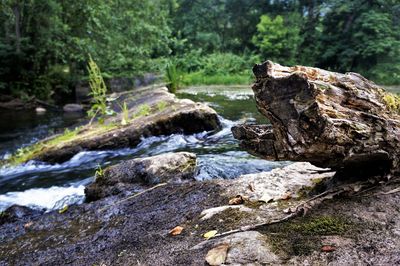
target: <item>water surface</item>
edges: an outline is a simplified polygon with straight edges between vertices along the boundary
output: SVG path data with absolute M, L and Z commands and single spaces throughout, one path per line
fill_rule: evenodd
M 186 89 L 179 92 L 178 97 L 191 99 L 195 101 L 205 102 L 217 111 L 223 124 L 223 130 L 216 132 L 203 132 L 191 135 L 176 134 L 164 136 L 144 138 L 138 147 L 112 150 L 80 152 L 68 161 L 61 164 L 50 164 L 32 161 L 17 167 L 6 168 L 0 168 L 0 210 L 16 203 L 32 207 L 49 209 L 59 208 L 64 204 L 80 203 L 84 198 L 83 187 L 92 181 L 96 169 L 99 165 L 103 168 L 120 162 L 127 159 L 143 157 L 161 154 L 166 152 L 187 151 L 197 153 L 199 170 L 196 180 L 204 180 L 218 178 L 234 178 L 244 174 L 270 170 L 286 163 L 271 162 L 253 157 L 238 147 L 238 143 L 233 137 L 230 129 L 235 123 L 250 122 L 268 123 L 266 119 L 260 115 L 256 109 L 251 89 L 247 87 L 236 88 L 222 87 L 203 87 Z M 39 139 L 70 126 L 76 122 L 81 121 L 82 117 L 67 117 L 61 113 L 47 113 L 43 116 L 28 112 L 18 113 L 8 113 L 4 112 L 0 121 L 0 155 L 4 158 L 22 146 L 33 143 Z

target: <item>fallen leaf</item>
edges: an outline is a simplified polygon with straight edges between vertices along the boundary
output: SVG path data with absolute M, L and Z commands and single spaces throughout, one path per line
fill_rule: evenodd
M 229 201 L 229 205 L 239 205 L 244 203 L 244 199 L 241 195 L 237 195 L 236 197 L 230 199 Z
M 290 192 L 288 192 L 286 193 L 279 198 L 282 200 L 288 200 L 292 198 L 292 196 Z
M 64 207 L 60 209 L 59 209 L 58 213 L 59 211 L 59 214 L 61 214 L 67 211 L 68 209 L 68 205 L 64 205 Z
M 212 230 L 208 232 L 203 235 L 204 238 L 209 239 L 213 237 L 217 234 L 217 230 Z
M 32 220 L 31 222 L 29 222 L 25 224 L 24 225 L 25 230 L 26 229 L 32 226 L 33 224 Z
M 180 235 L 182 232 L 184 228 L 180 226 L 176 226 L 176 227 L 169 231 L 169 234 L 173 236 Z
M 336 250 L 336 247 L 331 245 L 325 245 L 321 247 L 321 251 L 324 252 L 332 252 Z
M 224 263 L 225 263 L 226 258 L 229 247 L 229 245 L 225 243 L 220 245 L 219 245 L 208 251 L 208 252 L 205 259 L 206 260 L 208 264 L 213 266 L 216 265 L 220 265 Z

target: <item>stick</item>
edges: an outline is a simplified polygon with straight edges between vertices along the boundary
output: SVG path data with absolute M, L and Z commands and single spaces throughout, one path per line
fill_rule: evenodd
M 217 234 L 212 238 L 219 237 L 229 235 L 234 233 L 243 232 L 256 229 L 263 226 L 271 225 L 279 223 L 284 222 L 306 212 L 305 208 L 301 208 L 303 207 L 308 203 L 320 198 L 328 194 L 329 195 L 335 196 L 339 194 L 345 190 L 340 190 L 334 191 L 330 190 L 332 191 L 326 191 L 319 194 L 299 204 L 295 207 L 294 206 L 295 211 L 281 219 L 264 222 L 252 225 L 249 225 L 241 227 L 237 229 L 235 229 Z
M 235 229 L 217 234 L 212 238 L 219 237 L 220 237 L 235 233 L 242 232 L 243 232 L 256 229 L 263 226 L 275 224 L 283 222 L 288 220 L 298 215 L 298 213 L 297 212 L 293 212 L 293 213 L 286 216 L 281 219 L 277 220 L 273 220 L 268 222 L 265 222 L 253 225 L 244 226 L 237 229 Z
M 133 195 L 119 201 L 118 201 L 99 210 L 99 212 L 101 212 L 109 208 L 110 207 L 114 206 L 121 203 L 134 198 L 139 196 L 145 193 L 155 189 L 159 187 L 167 185 L 167 183 L 160 183 L 162 184 L 158 184 L 150 188 Z
M 384 192 L 376 194 L 374 195 L 387 195 L 396 193 L 400 192 L 400 187 L 393 189 L 387 192 Z

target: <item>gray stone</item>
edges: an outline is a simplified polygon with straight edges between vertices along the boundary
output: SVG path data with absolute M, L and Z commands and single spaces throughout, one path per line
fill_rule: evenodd
M 110 167 L 104 170 L 103 176 L 97 176 L 95 182 L 85 188 L 85 193 L 87 201 L 93 201 L 108 196 L 116 194 L 129 189 L 132 184 L 151 185 L 167 182 L 178 182 L 187 179 L 193 179 L 196 172 L 196 154 L 185 152 L 180 152 L 178 153 L 168 153 L 145 158 L 132 159 Z
M 37 114 L 44 114 L 47 110 L 45 108 L 41 107 L 37 107 L 35 110 Z
M 83 106 L 79 104 L 67 104 L 63 106 L 63 111 L 66 112 L 82 112 L 83 110 Z

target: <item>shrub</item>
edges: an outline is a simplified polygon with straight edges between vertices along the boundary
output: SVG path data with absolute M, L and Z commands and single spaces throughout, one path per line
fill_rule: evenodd
M 97 115 L 100 114 L 99 122 L 102 123 L 104 122 L 104 116 L 107 115 L 112 114 L 112 112 L 107 105 L 106 98 L 107 87 L 106 86 L 99 67 L 97 65 L 94 61 L 90 55 L 89 58 L 88 68 L 89 76 L 89 83 L 91 91 L 89 95 L 93 96 L 92 105 L 88 113 L 88 114 L 91 119 L 89 125 Z
M 173 93 L 175 93 L 178 88 L 179 88 L 181 79 L 180 73 L 178 71 L 175 64 L 171 62 L 169 62 L 166 67 L 165 72 L 165 76 L 167 84 L 168 90 Z

